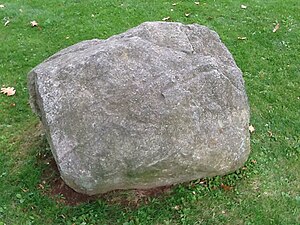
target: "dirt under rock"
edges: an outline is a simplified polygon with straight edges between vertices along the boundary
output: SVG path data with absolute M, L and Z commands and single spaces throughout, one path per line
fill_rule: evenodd
M 121 190 L 116 190 L 103 194 L 91 196 L 79 193 L 67 186 L 60 176 L 56 163 L 53 157 L 48 156 L 47 159 L 41 160 L 49 166 L 43 171 L 43 179 L 37 187 L 42 190 L 44 194 L 56 200 L 56 202 L 61 203 L 68 205 L 79 205 L 79 204 L 92 202 L 98 200 L 103 200 L 111 204 L 117 204 L 129 206 L 134 207 L 138 207 L 141 203 L 146 204 L 149 202 L 150 198 L 157 197 L 162 197 L 172 192 L 172 186 L 166 186 L 148 189 Z

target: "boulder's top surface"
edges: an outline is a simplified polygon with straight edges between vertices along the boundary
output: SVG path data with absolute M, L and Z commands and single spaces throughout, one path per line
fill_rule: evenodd
M 90 194 L 103 193 L 114 189 L 147 188 L 177 183 L 208 176 L 224 174 L 236 170 L 246 161 L 250 150 L 248 129 L 249 109 L 241 71 L 236 65 L 232 56 L 215 32 L 203 26 L 161 22 L 146 22 L 128 31 L 105 40 L 94 40 L 84 41 L 58 52 L 32 70 L 28 76 L 31 106 L 40 117 L 45 128 L 50 145 L 62 177 L 69 186 L 79 192 Z

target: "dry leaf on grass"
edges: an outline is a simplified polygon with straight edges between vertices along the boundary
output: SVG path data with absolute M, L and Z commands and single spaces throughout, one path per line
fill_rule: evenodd
M 240 9 L 246 9 L 247 7 L 247 6 L 242 4 L 240 7 L 242 8 Z
M 273 137 L 273 135 L 272 131 L 268 131 L 268 133 L 269 137 Z
M 169 16 L 164 18 L 161 20 L 166 21 L 170 19 L 170 17 Z
M 4 24 L 4 26 L 7 26 L 10 22 L 8 19 Z
M 0 8 L 4 8 L 5 6 L 2 4 L 0 4 Z
M 174 206 L 175 211 L 176 210 L 179 210 L 181 208 L 179 207 L 181 206 L 178 205 Z
M 255 130 L 255 128 L 251 125 L 250 124 L 249 129 L 250 133 L 253 133 Z
M 238 40 L 246 40 L 248 38 L 244 37 L 238 37 Z
M 224 185 L 222 182 L 221 187 L 222 189 L 226 191 L 230 191 L 234 188 L 232 186 Z
M 281 24 L 277 23 L 273 30 L 274 34 L 280 27 L 280 25 Z
M 16 92 L 16 90 L 12 87 L 3 88 L 5 87 L 1 88 L 1 93 L 6 94 L 8 96 L 13 96 Z
M 188 17 L 190 16 L 190 13 L 185 13 L 185 16 Z
M 193 2 L 197 5 L 199 5 L 201 3 L 199 2 Z
M 34 27 L 38 26 L 38 23 L 35 21 L 31 21 L 30 23 L 32 27 Z

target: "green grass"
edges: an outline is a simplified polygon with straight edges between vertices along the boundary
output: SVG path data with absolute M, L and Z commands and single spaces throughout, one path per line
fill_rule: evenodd
M 300 66 L 299 62 L 300 42 L 300 7 L 299 0 L 246 0 L 242 2 L 235 0 L 201 1 L 199 6 L 188 0 L 178 0 L 176 6 L 172 6 L 173 1 L 157 0 L 150 1 L 134 0 L 66 0 L 62 1 L 48 0 L 7 0 L 0 3 L 5 5 L 0 11 L 0 85 L 13 86 L 17 91 L 16 95 L 11 97 L 0 94 L 0 224 L 145 224 L 300 224 Z M 83 40 L 97 38 L 103 39 L 115 34 L 123 32 L 145 21 L 157 21 L 169 15 L 172 21 L 203 24 L 217 31 L 233 55 L 243 72 L 251 108 L 251 122 L 256 130 L 251 136 L 251 154 L 245 169 L 223 177 L 208 178 L 206 186 L 195 182 L 174 187 L 171 192 L 160 197 L 150 198 L 147 204 L 142 202 L 138 207 L 131 207 L 102 199 L 76 206 L 67 206 L 44 194 L 38 185 L 44 180 L 43 170 L 49 170 L 49 165 L 38 155 L 50 153 L 47 145 L 38 132 L 38 119 L 32 113 L 28 103 L 27 74 L 32 68 L 60 49 Z M 32 28 L 28 22 L 36 20 L 41 26 Z M 220 187 L 221 183 L 235 188 L 227 191 Z M 280 29 L 273 34 L 272 29 L 280 22 Z M 247 9 L 241 9 L 240 4 L 248 5 Z M 11 21 L 7 26 L 3 26 L 6 20 Z M 238 37 L 246 37 L 246 40 L 238 40 Z M 192 13 L 187 18 L 184 13 Z

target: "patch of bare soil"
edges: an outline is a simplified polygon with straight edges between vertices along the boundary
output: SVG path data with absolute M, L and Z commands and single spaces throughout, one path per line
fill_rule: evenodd
M 133 207 L 137 207 L 142 204 L 147 204 L 151 198 L 156 197 L 163 197 L 171 193 L 172 189 L 172 186 L 166 186 L 149 189 L 120 190 L 116 190 L 103 194 L 91 196 L 79 193 L 67 186 L 60 176 L 56 163 L 52 156 L 46 156 L 48 157 L 41 160 L 48 165 L 43 174 L 43 179 L 39 185 L 39 189 L 41 189 L 44 194 L 56 200 L 56 202 L 74 206 L 82 203 L 86 203 L 95 201 L 100 199 L 105 201 L 110 204 L 118 204 Z

